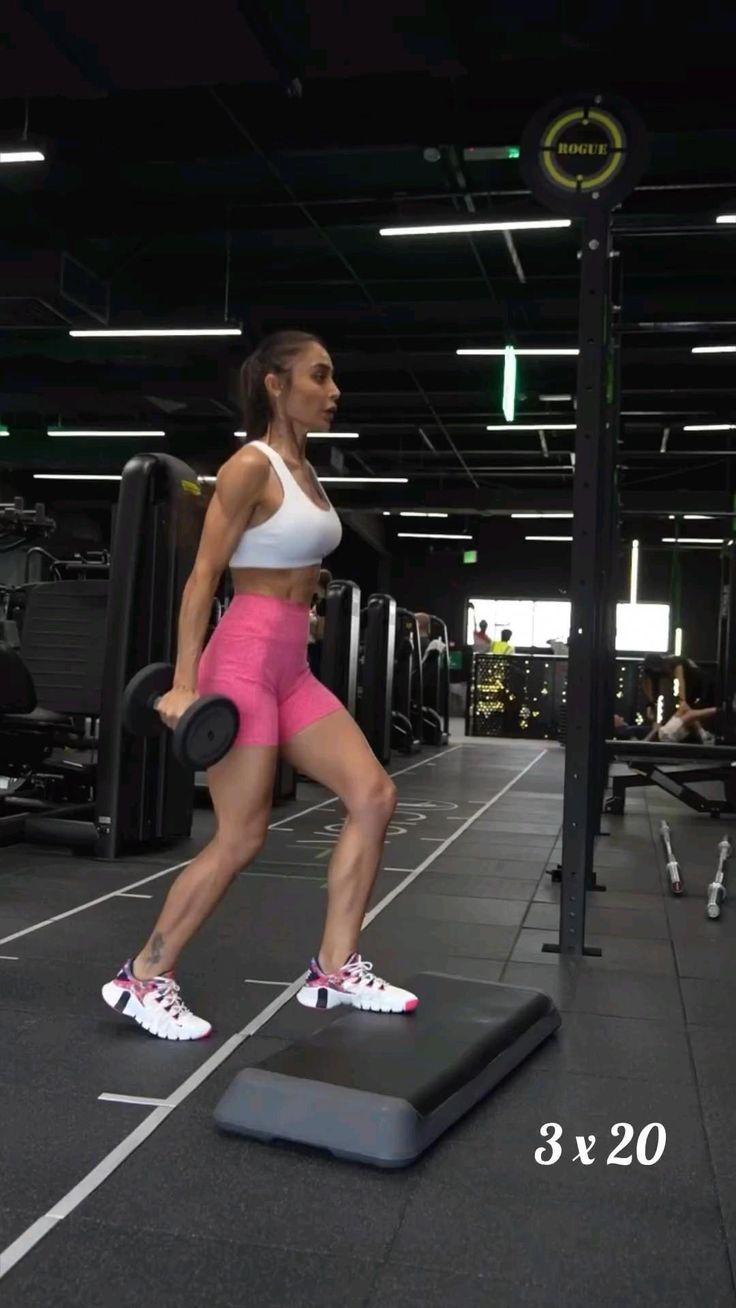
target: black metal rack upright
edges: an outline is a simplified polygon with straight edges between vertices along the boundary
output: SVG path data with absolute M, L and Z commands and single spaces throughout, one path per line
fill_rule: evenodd
M 570 596 L 572 605 L 569 659 L 559 942 L 543 949 L 570 955 L 602 952 L 585 945 L 586 890 L 595 886 L 593 859 L 605 776 L 604 744 L 608 717 L 613 711 L 615 628 L 615 600 L 612 571 L 615 557 L 616 505 L 615 477 L 618 418 L 618 353 L 613 341 L 613 317 L 621 303 L 620 272 L 612 272 L 611 212 L 638 182 L 647 158 L 646 134 L 636 112 L 624 101 L 606 93 L 562 97 L 539 110 L 522 135 L 521 167 L 535 197 L 551 209 L 581 221 L 577 408 Z

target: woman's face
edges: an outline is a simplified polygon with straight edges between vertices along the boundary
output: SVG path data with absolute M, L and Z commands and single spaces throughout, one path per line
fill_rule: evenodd
M 288 384 L 271 374 L 267 380 L 272 382 L 271 390 L 275 401 L 277 414 L 291 426 L 304 431 L 329 432 L 336 413 L 340 392 L 335 382 L 332 361 L 325 348 L 316 342 L 312 342 L 302 350 L 293 363 Z

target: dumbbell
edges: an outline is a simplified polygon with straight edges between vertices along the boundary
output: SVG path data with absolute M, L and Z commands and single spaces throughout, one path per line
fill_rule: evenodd
M 184 712 L 172 732 L 172 747 L 175 758 L 184 765 L 196 770 L 204 770 L 221 760 L 231 747 L 239 729 L 239 713 L 236 705 L 225 696 L 213 694 L 200 697 Z M 146 666 L 136 673 L 126 687 L 123 698 L 123 720 L 126 727 L 132 734 L 147 737 L 159 735 L 168 729 L 157 711 L 160 698 L 172 688 L 174 670 L 171 664 L 158 663 Z

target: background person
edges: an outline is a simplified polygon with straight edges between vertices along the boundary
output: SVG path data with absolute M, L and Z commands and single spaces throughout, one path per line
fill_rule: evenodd
M 511 643 L 512 633 L 511 629 L 504 628 L 501 633 L 500 639 L 492 641 L 491 652 L 497 655 L 510 655 L 515 652 L 513 644 Z

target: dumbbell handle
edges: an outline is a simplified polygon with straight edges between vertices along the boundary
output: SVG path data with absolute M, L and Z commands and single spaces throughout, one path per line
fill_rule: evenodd
M 709 918 L 715 919 L 720 916 L 721 903 L 725 899 L 726 891 L 721 872 L 721 880 L 716 880 L 709 885 L 708 892 L 707 914 Z
M 720 916 L 721 905 L 726 896 L 726 889 L 724 881 L 726 864 L 732 853 L 732 848 L 730 842 L 726 836 L 719 844 L 719 862 L 714 881 L 709 884 L 708 891 L 707 915 L 714 920 Z

